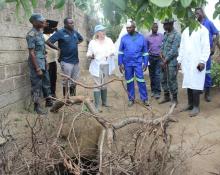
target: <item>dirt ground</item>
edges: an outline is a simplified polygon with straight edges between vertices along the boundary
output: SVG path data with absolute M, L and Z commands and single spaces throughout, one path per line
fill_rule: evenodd
M 171 148 L 175 148 L 182 145 L 183 151 L 186 156 L 185 160 L 188 168 L 185 174 L 190 175 L 207 175 L 215 173 L 218 174 L 220 173 L 220 99 L 220 90 L 217 88 L 213 88 L 211 93 L 212 97 L 212 102 L 208 103 L 204 101 L 203 95 L 201 95 L 201 110 L 200 114 L 196 117 L 192 118 L 189 117 L 187 112 L 180 113 L 179 110 L 186 105 L 187 96 L 185 90 L 181 88 L 181 74 L 179 80 L 179 103 L 173 114 L 173 116 L 179 121 L 174 123 L 170 123 L 168 131 L 172 136 L 172 144 Z M 111 121 L 116 121 L 123 117 L 130 116 L 137 116 L 150 117 L 148 110 L 144 108 L 137 104 L 130 108 L 127 107 L 127 96 L 120 83 L 115 81 L 108 86 L 109 96 L 109 104 L 113 106 L 109 108 L 103 108 L 101 115 L 105 117 Z M 170 103 L 159 105 L 157 100 L 150 98 L 152 109 L 156 115 L 155 117 L 161 116 L 169 110 Z M 92 96 L 92 90 L 85 89 L 80 86 L 77 90 L 77 94 L 81 95 Z M 87 72 L 81 75 L 81 81 L 91 85 L 92 81 L 90 75 L 89 77 Z M 58 97 L 62 98 L 61 87 L 58 82 Z M 15 121 L 17 127 L 23 127 L 18 124 L 22 122 Z M 147 82 L 148 86 L 149 98 L 150 94 L 149 81 L 148 83 Z M 137 99 L 139 99 L 139 95 L 137 92 Z M 138 90 L 136 86 L 136 92 Z M 51 113 L 50 116 L 54 116 Z
M 179 98 L 178 96 L 179 103 L 177 107 L 174 112 L 173 116 L 178 120 L 178 122 L 170 124 L 168 132 L 173 136 L 172 144 L 175 146 L 179 145 L 182 143 L 185 151 L 188 156 L 186 160 L 188 166 L 188 170 L 185 174 L 194 175 L 206 175 L 214 173 L 220 174 L 220 99 L 220 90 L 217 88 L 213 88 L 211 93 L 212 97 L 212 102 L 208 103 L 204 101 L 203 95 L 201 95 L 201 103 L 200 107 L 201 111 L 199 115 L 193 118 L 189 117 L 188 112 L 184 112 L 180 113 L 180 109 L 184 107 L 187 103 L 187 96 L 185 90 L 181 88 L 181 74 L 179 77 Z M 116 120 L 121 117 L 135 115 L 143 115 L 148 118 L 148 112 L 142 107 L 135 105 L 129 109 L 127 106 L 127 97 L 120 84 L 121 83 L 114 83 L 109 85 L 110 97 L 109 101 L 113 106 L 110 111 L 104 111 L 103 116 L 106 112 L 106 117 L 110 117 L 112 120 Z M 152 106 L 152 110 L 156 112 L 158 116 L 160 116 L 169 110 L 170 103 L 159 105 L 157 100 L 151 98 L 150 101 Z M 195 154 L 200 150 L 205 150 L 199 155 Z M 150 88 L 148 82 L 148 87 L 149 95 L 150 97 Z M 137 98 L 139 98 L 139 94 L 137 92 Z M 138 90 L 136 86 L 136 93 Z

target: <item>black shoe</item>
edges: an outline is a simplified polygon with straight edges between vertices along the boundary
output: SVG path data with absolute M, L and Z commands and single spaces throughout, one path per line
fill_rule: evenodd
M 159 102 L 159 104 L 161 104 L 166 103 L 171 101 L 170 94 L 169 93 L 165 93 L 164 95 L 164 99 Z
M 179 111 L 182 112 L 189 111 L 193 109 L 193 106 L 187 105 L 189 106 L 185 107 Z
M 46 98 L 45 107 L 49 107 L 53 106 L 53 102 L 51 98 L 49 97 Z
M 193 108 L 189 115 L 191 116 L 189 117 L 194 117 L 198 115 L 199 113 L 200 112 L 198 107 L 193 107 Z
M 41 108 L 39 103 L 35 103 L 34 106 L 34 111 L 39 115 L 47 115 L 47 112 L 45 111 Z
M 160 100 L 160 94 L 156 94 L 155 93 L 154 98 L 158 100 L 159 98 Z
M 145 100 L 144 102 L 143 100 L 143 105 L 146 106 L 150 106 L 150 105 L 149 101 Z
M 205 94 L 204 95 L 206 103 L 207 102 L 211 102 L 210 89 L 211 88 L 205 88 Z
M 194 117 L 198 115 L 200 111 L 199 107 L 200 101 L 200 91 L 198 90 L 193 90 L 193 108 L 189 115 L 190 117 Z

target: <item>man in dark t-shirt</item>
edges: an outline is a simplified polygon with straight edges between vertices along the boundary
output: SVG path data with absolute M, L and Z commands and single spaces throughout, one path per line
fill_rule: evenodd
M 71 18 L 68 17 L 64 19 L 64 28 L 58 31 L 49 38 L 46 43 L 52 48 L 53 48 L 59 51 L 59 59 L 61 66 L 62 72 L 67 75 L 71 77 L 72 79 L 77 80 L 79 76 L 79 67 L 78 48 L 78 44 L 82 42 L 83 38 L 78 32 L 74 30 L 74 26 L 73 21 Z M 76 85 L 72 82 L 67 80 L 63 80 L 63 93 L 64 97 L 66 96 L 68 91 L 71 96 L 76 95 Z M 54 45 L 55 41 L 56 43 L 58 40 L 58 47 Z

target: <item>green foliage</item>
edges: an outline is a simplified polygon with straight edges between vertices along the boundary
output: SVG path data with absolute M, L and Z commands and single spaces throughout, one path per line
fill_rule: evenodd
M 47 8 L 51 7 L 52 4 L 54 0 L 47 0 L 45 4 L 45 8 Z
M 163 20 L 166 18 L 171 18 L 173 15 L 176 16 L 181 23 L 183 29 L 187 26 L 189 26 L 191 30 L 196 28 L 199 24 L 195 21 L 194 12 L 195 7 L 197 7 L 205 5 L 207 0 L 71 0 L 81 9 L 89 15 L 92 16 L 100 9 L 97 9 L 97 4 L 102 7 L 105 18 L 113 25 L 118 25 L 123 22 L 128 18 L 134 19 L 137 23 L 139 27 L 143 27 L 150 28 L 154 19 Z M 30 16 L 34 8 L 36 8 L 39 0 L 0 0 L 0 9 L 4 8 L 6 3 L 16 3 L 16 12 L 18 15 L 18 12 L 21 7 L 24 9 L 26 16 Z M 61 8 L 70 0 L 45 0 L 45 7 L 47 8 L 51 7 L 57 9 Z M 214 18 L 218 17 L 220 13 L 220 0 L 215 4 L 215 11 L 213 15 Z
M 192 1 L 193 0 L 181 0 L 181 3 L 184 8 L 185 8 L 189 6 L 190 6 L 190 5 Z
M 171 4 L 173 0 L 151 0 L 151 2 L 160 7 L 167 7 Z
M 213 18 L 215 19 L 216 17 L 217 19 L 218 15 L 220 20 L 220 15 L 219 17 L 220 11 L 220 1 L 218 1 L 215 5 L 215 10 L 213 14 Z
M 105 17 L 114 25 L 116 23 L 112 23 L 112 21 L 116 21 L 115 16 L 111 14 L 113 12 L 116 14 L 120 14 L 121 18 L 121 22 L 125 21 L 125 19 L 130 18 L 134 19 L 139 27 L 142 28 L 142 27 L 146 28 L 150 28 L 155 19 L 162 20 L 166 18 L 171 18 L 174 16 L 178 17 L 177 18 L 180 22 L 182 29 L 189 26 L 190 30 L 197 28 L 199 23 L 197 22 L 195 18 L 194 13 L 195 8 L 206 4 L 206 0 L 150 0 L 117 0 L 117 4 L 118 3 L 126 2 L 126 6 L 125 10 L 119 7 L 115 2 L 116 1 L 110 1 L 113 3 L 107 3 L 105 2 L 109 0 L 102 0 L 104 5 L 103 9 Z
M 55 0 L 55 3 L 54 8 L 57 9 L 62 8 L 64 5 L 66 1 L 67 0 Z
M 119 35 L 122 28 L 122 26 L 120 25 L 115 25 L 115 26 L 108 24 L 110 25 L 106 25 L 107 29 L 106 27 L 106 35 L 112 39 L 114 43 L 116 41 Z
M 213 84 L 219 87 L 220 87 L 220 63 L 215 62 L 213 61 L 212 65 L 211 74 L 213 82 Z

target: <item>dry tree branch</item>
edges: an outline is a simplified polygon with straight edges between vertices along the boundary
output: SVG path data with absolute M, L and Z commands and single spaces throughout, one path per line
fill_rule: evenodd
M 70 80 L 77 85 L 78 85 L 84 88 L 88 89 L 99 88 L 106 85 L 116 81 L 120 82 L 123 88 L 123 89 L 128 96 L 129 94 L 128 92 L 127 89 L 124 84 L 124 80 L 122 79 L 116 78 L 112 78 L 114 79 L 110 80 L 107 82 L 100 85 L 93 86 L 91 85 L 87 85 L 78 81 L 77 81 L 73 79 L 69 76 L 61 73 L 59 73 L 62 77 L 66 77 L 65 78 Z M 145 105 L 141 103 L 136 100 L 133 101 L 138 104 L 148 110 L 152 112 L 153 114 L 153 111 L 152 111 L 150 106 L 145 106 Z
M 88 89 L 99 88 L 103 86 L 111 83 L 115 81 L 123 82 L 123 79 L 115 78 L 111 80 L 110 80 L 107 82 L 103 84 L 95 86 L 87 85 L 84 84 L 75 80 L 68 76 L 64 74 L 60 73 L 59 73 L 62 77 L 66 77 L 65 78 L 70 80 L 77 85 L 78 85 L 84 88 Z

